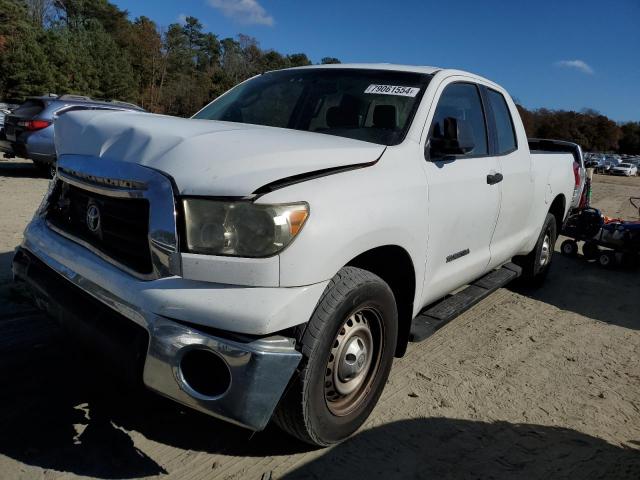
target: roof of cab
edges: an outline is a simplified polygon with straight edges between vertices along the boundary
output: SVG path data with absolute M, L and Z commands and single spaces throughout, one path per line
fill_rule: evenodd
M 429 74 L 433 74 L 443 69 L 435 67 L 393 64 L 389 63 L 342 63 L 338 64 L 325 64 L 296 67 L 290 69 L 316 69 L 320 68 L 357 69 L 384 70 L 395 71 L 402 71 Z
M 357 69 L 380 70 L 410 72 L 432 75 L 441 72 L 450 75 L 461 75 L 487 82 L 496 87 L 502 88 L 494 82 L 482 76 L 466 71 L 455 69 L 448 69 L 430 66 L 407 65 L 386 63 L 345 63 L 343 64 L 325 64 L 296 67 L 289 68 L 288 70 L 303 69 L 322 69 L 326 68 L 345 69 Z

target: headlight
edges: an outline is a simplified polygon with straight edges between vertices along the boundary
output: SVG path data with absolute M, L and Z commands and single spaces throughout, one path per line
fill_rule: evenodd
M 231 202 L 191 198 L 183 200 L 186 229 L 186 244 L 189 252 L 202 254 L 250 257 L 264 257 L 273 255 L 284 249 L 292 241 L 302 228 L 309 214 L 309 206 L 305 203 L 270 205 L 256 204 L 244 201 Z

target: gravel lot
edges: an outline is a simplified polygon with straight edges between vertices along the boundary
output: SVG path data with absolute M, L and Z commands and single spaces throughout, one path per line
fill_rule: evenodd
M 126 478 L 151 477 L 205 479 L 315 478 L 319 479 L 460 478 L 590 478 L 639 479 L 640 471 L 640 272 L 622 269 L 604 270 L 581 259 L 554 258 L 555 264 L 545 286 L 537 291 L 515 287 L 498 291 L 425 342 L 411 346 L 405 358 L 396 361 L 383 397 L 365 427 L 349 441 L 332 449 L 314 450 L 289 439 L 273 427 L 256 435 L 183 408 L 149 393 L 127 390 L 68 341 L 60 329 L 28 303 L 20 289 L 10 285 L 10 255 L 47 186 L 26 161 L 0 160 L 0 457 L 0 478 Z M 638 217 L 626 200 L 631 195 L 640 196 L 640 178 L 595 177 L 593 204 L 610 216 Z

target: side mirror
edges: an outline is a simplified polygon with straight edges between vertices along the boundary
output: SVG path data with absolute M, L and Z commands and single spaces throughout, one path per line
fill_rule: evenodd
M 449 156 L 458 155 L 463 155 L 473 150 L 475 146 L 472 130 L 469 123 L 465 120 L 459 119 L 452 117 L 447 117 L 443 120 L 444 132 L 440 131 L 439 124 L 435 127 L 430 140 L 427 146 L 429 159 L 438 159 Z

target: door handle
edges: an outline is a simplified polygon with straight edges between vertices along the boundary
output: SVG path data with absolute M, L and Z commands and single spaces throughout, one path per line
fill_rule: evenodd
M 486 178 L 487 184 L 492 185 L 496 184 L 502 181 L 504 177 L 501 173 L 495 173 L 493 174 L 488 174 Z

